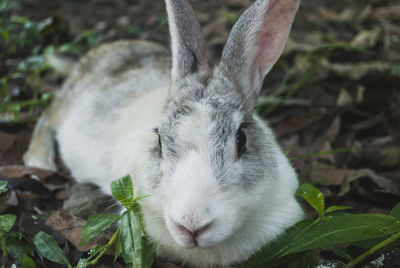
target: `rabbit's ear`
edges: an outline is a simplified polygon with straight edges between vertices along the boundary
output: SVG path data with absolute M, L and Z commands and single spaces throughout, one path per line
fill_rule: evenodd
M 239 87 L 246 99 L 255 101 L 260 90 L 265 76 L 276 62 L 281 54 L 285 45 L 294 17 L 299 5 L 300 0 L 257 0 L 252 6 L 243 13 L 234 26 L 226 44 L 224 48 L 220 66 L 220 72 Z
M 166 2 L 171 39 L 172 59 L 172 67 L 171 74 L 173 83 L 174 82 L 191 74 L 196 73 L 205 73 L 208 71 L 208 67 L 204 42 L 199 24 L 194 14 L 193 10 L 187 1 L 188 0 L 166 0 Z

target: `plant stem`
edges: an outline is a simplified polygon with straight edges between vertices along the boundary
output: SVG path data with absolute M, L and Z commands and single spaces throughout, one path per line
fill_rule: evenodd
M 0 231 L 0 239 L 2 254 L 2 266 L 0 267 L 4 268 L 6 267 L 7 259 L 7 253 L 5 237 L 5 232 L 1 230 Z
M 363 254 L 358 257 L 347 264 L 347 268 L 348 266 L 350 268 L 355 266 L 361 262 L 366 258 L 371 255 L 377 251 L 381 249 L 400 238 L 400 232 L 398 232 L 385 240 L 379 243 L 373 247 Z
M 103 255 L 106 253 L 109 248 L 110 248 L 117 238 L 119 235 L 120 229 L 118 226 L 118 228 L 112 237 L 104 248 L 100 251 L 96 257 L 96 258 L 86 264 L 88 265 L 86 266 L 95 265 L 102 256 Z

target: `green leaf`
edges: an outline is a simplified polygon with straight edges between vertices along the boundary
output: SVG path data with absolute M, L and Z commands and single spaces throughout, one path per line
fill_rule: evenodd
M 22 255 L 21 258 L 21 264 L 22 268 L 36 268 L 36 266 L 32 259 L 27 255 Z
M 3 214 L 5 215 L 0 215 L 0 230 L 4 231 L 5 232 L 9 232 L 13 226 L 16 220 L 16 215 L 8 214 Z
M 34 237 L 33 242 L 38 250 L 42 256 L 54 262 L 67 265 L 68 267 L 72 267 L 68 260 L 64 255 L 62 251 L 57 243 L 54 238 L 49 235 L 48 234 L 41 231 Z
M 327 216 L 328 220 L 321 223 L 315 226 L 306 232 L 298 239 L 292 243 L 290 248 L 281 255 L 283 256 L 289 254 L 337 244 L 350 243 L 355 241 L 366 240 L 383 236 L 400 231 L 400 220 L 397 218 L 380 214 L 359 214 L 355 215 L 351 214 L 345 215 L 335 215 Z
M 391 211 L 389 215 L 395 217 L 400 218 L 400 201 Z
M 0 181 L 0 194 L 7 192 L 7 181 L 1 180 Z
M 21 258 L 22 255 L 28 255 L 33 256 L 34 254 L 34 250 L 32 246 L 23 238 L 21 233 L 19 232 L 10 232 L 6 237 L 6 245 L 7 251 L 9 254 L 13 259 L 17 259 Z
M 114 262 L 114 264 L 120 255 L 121 255 L 122 251 L 121 243 L 121 239 L 118 238 L 118 239 L 115 250 L 114 256 L 114 260 L 113 260 Z
M 324 213 L 325 214 L 331 213 L 335 211 L 344 210 L 353 209 L 353 207 L 347 206 L 331 206 L 327 208 Z
M 289 245 L 292 240 L 312 224 L 312 220 L 305 220 L 300 222 L 299 222 L 287 230 L 273 241 L 262 248 L 255 254 L 251 256 L 248 260 L 239 264 L 237 268 L 262 268 L 266 267 L 271 268 L 278 267 L 284 264 L 300 255 L 300 254 L 287 255 L 280 258 L 280 256 L 286 246 Z
M 125 263 L 132 263 L 132 267 L 141 268 L 143 263 L 142 256 L 142 233 L 140 223 L 139 215 L 136 215 L 132 210 L 128 210 L 123 213 L 121 221 L 120 229 L 121 229 L 120 233 L 120 237 L 122 249 L 122 255 L 124 259 Z
M 103 214 L 94 215 L 90 216 L 88 220 L 84 226 L 83 227 L 82 233 L 82 237 L 81 241 L 79 245 L 81 246 L 86 244 L 89 240 L 95 237 L 104 231 L 113 223 L 121 218 L 120 216 L 116 214 L 106 213 L 101 213 Z
M 299 188 L 296 194 L 296 195 L 300 196 L 306 200 L 320 215 L 322 215 L 325 208 L 324 197 L 324 195 L 316 188 L 310 184 L 306 183 L 303 183 Z
M 131 177 L 128 175 L 125 176 L 112 182 L 111 183 L 111 188 L 112 194 L 122 205 L 128 209 L 129 207 L 133 205 L 134 201 L 134 196 L 133 185 Z
M 89 260 L 86 258 L 80 258 L 77 264 L 74 268 L 86 268 L 88 265 Z

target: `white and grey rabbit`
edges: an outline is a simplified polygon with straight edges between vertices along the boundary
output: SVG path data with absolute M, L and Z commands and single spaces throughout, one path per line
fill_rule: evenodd
M 253 111 L 263 80 L 282 52 L 300 0 L 257 0 L 237 21 L 224 48 L 220 64 L 211 72 L 208 67 L 204 43 L 199 25 L 187 0 L 166 0 L 172 46 L 172 70 L 168 50 L 156 44 L 145 41 L 121 41 L 103 45 L 90 51 L 74 69 L 50 108 L 46 110 L 37 125 L 29 149 L 24 158 L 26 165 L 55 169 L 54 154 L 54 140 L 58 143 L 61 157 L 77 181 L 90 181 L 99 185 L 106 193 L 110 193 L 110 182 L 129 173 L 133 177 L 136 195 L 151 195 L 142 201 L 146 231 L 157 246 L 158 255 L 162 258 L 195 267 L 229 266 L 246 259 L 302 218 L 303 212 L 294 195 L 299 183 L 295 171 L 278 145 L 271 130 Z

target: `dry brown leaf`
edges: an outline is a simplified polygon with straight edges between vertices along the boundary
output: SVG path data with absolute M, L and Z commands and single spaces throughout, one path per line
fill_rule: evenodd
M 385 20 L 400 20 L 400 6 L 398 3 L 397 5 L 393 5 L 384 7 L 377 8 L 373 16 L 378 19 Z
M 351 95 L 343 88 L 340 91 L 340 92 L 336 101 L 336 104 L 339 106 L 347 106 L 352 104 L 353 103 L 353 99 Z
M 0 132 L 0 157 L 12 146 L 16 139 L 16 135 L 13 135 L 2 132 Z
M 52 213 L 52 215 L 46 220 L 46 224 L 54 230 L 60 233 L 69 241 L 81 252 L 87 251 L 96 246 L 103 243 L 107 243 L 107 242 L 112 235 L 108 232 L 104 232 L 107 234 L 104 236 L 100 236 L 99 239 L 91 240 L 83 246 L 79 246 L 81 239 L 82 231 L 84 224 L 85 226 L 86 221 L 73 215 L 68 212 L 64 210 L 59 210 Z
M 383 29 L 378 27 L 371 30 L 363 30 L 358 33 L 353 39 L 351 42 L 351 45 L 362 48 L 374 48 L 380 39 L 381 40 L 383 37 Z
M 274 129 L 277 136 L 282 136 L 290 133 L 299 131 L 303 129 L 311 124 L 315 123 L 323 117 L 325 113 L 322 110 L 319 114 L 318 112 L 311 114 L 298 114 L 290 116 L 288 120 L 285 120 L 277 125 Z
M 19 131 L 15 134 L 11 134 L 0 132 L 0 165 L 13 164 L 22 164 L 22 155 L 27 149 L 30 139 L 30 131 L 25 129 Z
M 380 189 L 377 191 L 400 195 L 400 191 L 398 187 L 395 183 L 388 179 L 375 173 L 372 169 L 360 169 L 356 170 L 350 169 L 339 169 L 333 166 L 321 163 L 314 161 L 312 164 L 311 180 L 322 185 L 327 186 L 334 186 L 341 185 L 346 181 L 350 183 L 361 178 L 366 177 L 370 178 Z
M 371 72 L 377 72 L 381 73 L 389 71 L 392 67 L 389 62 L 379 61 L 374 61 L 370 62 L 364 62 L 355 64 L 345 63 L 325 63 L 324 66 L 341 76 L 349 78 L 353 80 L 359 80 L 364 77 Z
M 6 166 L 0 166 L 0 177 L 3 177 L 11 179 L 18 178 L 26 177 L 38 180 L 43 183 L 50 188 L 54 188 L 58 186 L 63 186 L 67 183 L 73 183 L 72 179 L 69 178 L 63 175 L 53 171 L 30 167 L 19 165 L 8 165 Z

